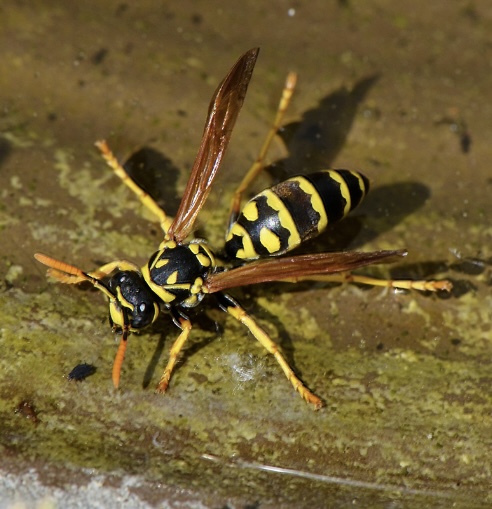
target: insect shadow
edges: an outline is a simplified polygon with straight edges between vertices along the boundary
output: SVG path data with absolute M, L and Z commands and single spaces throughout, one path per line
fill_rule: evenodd
M 300 121 L 289 123 L 280 130 L 279 134 L 288 152 L 288 156 L 268 166 L 267 170 L 274 180 L 283 180 L 295 174 L 309 172 L 333 167 L 337 157 L 345 144 L 360 106 L 380 76 L 376 74 L 361 78 L 352 88 L 341 87 L 323 98 L 316 107 L 305 112 Z M 423 205 L 430 196 L 429 188 L 418 182 L 405 182 L 377 187 L 377 175 L 368 174 L 369 179 L 375 181 L 376 187 L 372 188 L 358 209 L 359 216 L 366 214 L 378 219 L 378 228 L 390 229 Z M 354 236 L 359 234 L 360 228 L 355 228 L 355 216 L 344 219 L 343 227 L 338 227 L 337 231 L 350 232 L 348 239 L 353 240 Z M 366 236 L 361 238 L 360 244 L 371 240 L 380 230 L 369 237 L 366 232 Z M 341 241 L 343 248 L 345 243 L 341 237 L 337 243 Z M 373 165 L 377 166 L 377 162 L 372 161 Z M 365 173 L 364 167 L 360 170 Z
M 0 167 L 7 160 L 9 156 L 12 151 L 12 147 L 10 142 L 5 138 L 0 136 Z
M 333 167 L 337 157 L 345 144 L 360 106 L 369 92 L 379 79 L 381 75 L 374 74 L 362 78 L 352 87 L 341 87 L 320 100 L 317 106 L 303 113 L 301 120 L 289 123 L 281 128 L 278 133 L 288 152 L 288 156 L 271 164 L 266 169 L 275 183 L 294 175 Z M 377 186 L 377 172 L 373 172 L 369 177 L 375 184 L 359 207 L 356 214 L 345 218 L 342 225 L 329 226 L 323 234 L 300 247 L 298 253 L 333 251 L 347 249 L 357 249 L 375 239 L 386 231 L 390 231 L 407 217 L 423 206 L 431 196 L 430 189 L 422 183 L 415 181 L 400 182 Z M 417 264 L 413 267 L 405 266 L 406 274 L 421 278 L 428 277 L 446 268 L 444 261 Z M 377 169 L 378 161 L 371 161 L 371 165 Z M 371 115 L 380 115 L 380 111 L 372 111 Z
M 288 157 L 276 162 L 269 168 L 269 172 L 281 180 L 294 174 L 310 172 L 331 167 L 345 144 L 360 105 L 370 90 L 379 79 L 379 75 L 371 75 L 361 79 L 350 89 L 346 87 L 341 87 L 320 100 L 317 106 L 304 112 L 301 120 L 292 122 L 283 126 L 278 133 L 287 148 Z
M 155 331 L 160 335 L 151 358 L 147 365 L 143 378 L 142 386 L 145 390 L 151 384 L 155 371 L 158 367 L 163 354 L 168 347 L 167 343 L 169 327 L 169 323 L 164 321 L 155 324 Z M 187 312 L 193 316 L 194 329 L 213 333 L 217 332 L 218 323 L 208 317 L 206 311 L 202 306 L 197 309 L 191 309 Z M 186 350 L 186 355 L 179 359 L 179 366 L 185 365 L 190 357 L 191 358 L 198 352 L 216 339 L 216 334 L 210 334 L 200 340 L 193 338 L 190 342 Z
M 123 166 L 130 177 L 133 180 L 146 192 L 151 195 L 161 208 L 171 214 L 179 208 L 180 198 L 176 190 L 177 181 L 181 173 L 179 168 L 165 155 L 161 152 L 151 147 L 144 146 L 132 154 L 125 162 Z

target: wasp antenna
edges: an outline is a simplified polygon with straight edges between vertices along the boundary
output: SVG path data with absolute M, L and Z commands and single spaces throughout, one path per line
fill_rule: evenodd
M 62 272 L 71 276 L 85 277 L 83 271 L 75 266 L 69 264 L 50 257 L 41 253 L 35 253 L 34 256 L 35 259 L 44 265 L 59 272 Z
M 76 284 L 86 280 L 92 281 L 81 269 L 69 264 L 55 259 L 40 253 L 36 253 L 34 256 L 37 261 L 48 267 L 47 274 L 60 282 L 67 284 Z
M 77 267 L 50 257 L 40 253 L 36 253 L 34 256 L 37 261 L 49 267 L 47 274 L 59 281 L 66 284 L 77 284 L 86 281 L 90 283 L 96 288 L 102 292 L 112 301 L 116 298 L 114 295 L 100 279 L 108 274 L 107 270 L 103 271 L 99 269 L 90 274 L 84 272 Z M 112 270 L 114 266 L 122 262 L 112 262 L 112 263 L 102 267 L 102 269 L 106 269 L 108 267 Z

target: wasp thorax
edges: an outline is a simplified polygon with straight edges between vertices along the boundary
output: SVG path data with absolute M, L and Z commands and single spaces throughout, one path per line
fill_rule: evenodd
M 201 290 L 205 277 L 215 269 L 215 260 L 213 255 L 203 243 L 178 244 L 174 242 L 165 243 L 150 259 L 147 265 L 142 268 L 142 273 L 150 288 L 166 303 L 179 304 L 184 307 L 192 307 L 198 304 L 204 296 Z
M 122 327 L 126 324 L 133 330 L 140 329 L 152 323 L 157 317 L 159 313 L 159 307 L 156 296 L 149 287 L 143 277 L 139 272 L 131 270 L 132 271 L 120 271 L 113 275 L 109 281 L 108 286 L 111 292 L 115 296 L 115 300 L 110 302 L 110 319 L 113 324 Z

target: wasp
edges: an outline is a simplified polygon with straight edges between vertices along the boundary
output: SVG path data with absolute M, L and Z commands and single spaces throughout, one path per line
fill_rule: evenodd
M 305 386 L 289 365 L 277 345 L 257 323 L 226 290 L 236 287 L 274 281 L 296 282 L 307 279 L 333 278 L 338 280 L 431 291 L 451 289 L 449 281 L 390 281 L 374 279 L 350 273 L 355 269 L 372 264 L 393 261 L 406 255 L 406 250 L 389 250 L 369 252 L 335 252 L 290 256 L 289 252 L 300 244 L 324 231 L 329 223 L 342 219 L 361 202 L 369 188 L 369 180 L 359 172 L 346 170 L 325 170 L 293 177 L 266 190 L 254 197 L 241 209 L 242 195 L 261 170 L 268 146 L 278 130 L 295 85 L 296 75 L 292 73 L 288 75 L 275 120 L 257 159 L 233 195 L 223 259 L 219 259 L 204 240 L 192 236 L 197 217 L 209 194 L 231 137 L 232 131 L 242 106 L 260 49 L 254 47 L 241 56 L 218 86 L 211 100 L 199 149 L 176 215 L 171 219 L 150 195 L 131 179 L 103 140 L 96 143 L 108 165 L 122 181 L 158 219 L 164 237 L 158 249 L 142 268 L 127 260 L 115 260 L 89 272 L 40 253 L 35 254 L 36 260 L 49 267 L 48 274 L 63 283 L 75 284 L 87 281 L 108 298 L 110 323 L 121 335 L 112 370 L 112 382 L 117 389 L 129 335 L 153 323 L 163 309 L 169 312 L 174 323 L 181 331 L 170 349 L 168 362 L 157 386 L 157 391 L 162 393 L 167 390 L 175 365 L 192 329 L 187 310 L 200 304 L 205 297 L 214 296 L 218 307 L 243 324 L 268 352 L 273 355 L 296 391 L 317 410 L 323 406 L 322 400 Z

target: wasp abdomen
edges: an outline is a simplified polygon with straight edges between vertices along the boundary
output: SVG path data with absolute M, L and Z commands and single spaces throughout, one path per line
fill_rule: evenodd
M 255 259 L 260 257 L 280 255 L 292 250 L 302 242 L 318 235 L 326 229 L 327 225 L 340 220 L 359 204 L 369 189 L 369 180 L 359 172 L 344 170 L 323 170 L 311 174 L 293 177 L 262 192 L 250 200 L 244 207 L 236 222 L 232 225 L 227 236 L 225 250 L 229 257 L 240 259 Z

